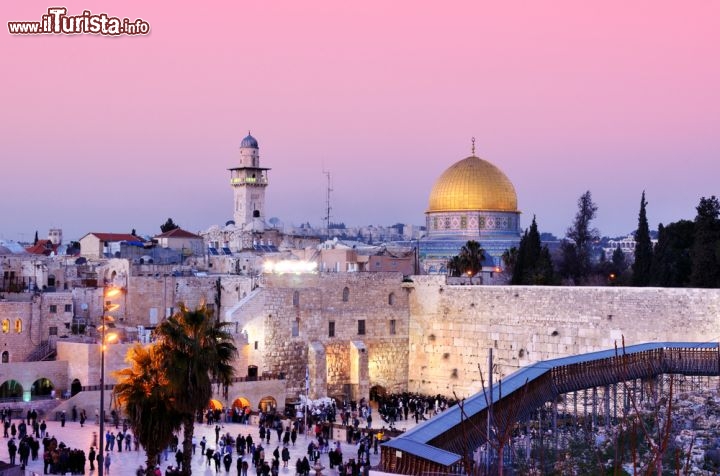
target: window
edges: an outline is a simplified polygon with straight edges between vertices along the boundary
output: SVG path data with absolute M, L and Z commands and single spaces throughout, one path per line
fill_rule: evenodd
M 292 337 L 298 337 L 299 335 L 299 319 L 295 319 L 292 323 Z
M 365 335 L 365 320 L 358 320 L 358 335 Z
M 396 321 L 395 319 L 391 319 L 389 322 L 389 334 L 391 335 L 395 335 L 396 333 Z
M 300 295 L 299 291 L 294 291 L 293 294 L 293 306 L 295 307 L 299 307 L 300 299 Z
M 172 316 L 174 312 L 174 308 L 172 307 L 167 307 L 165 313 L 165 318 L 168 318 Z
M 49 327 L 49 335 L 52 336 L 57 336 L 58 334 L 58 327 L 54 326 L 50 326 L 52 327 Z
M 395 301 L 395 297 L 394 293 L 390 293 L 388 297 L 388 303 L 390 306 L 394 305 Z
M 158 309 L 156 308 L 150 308 L 149 311 L 149 321 L 151 325 L 156 325 L 158 322 Z
M 342 301 L 344 302 L 348 302 L 349 300 L 349 292 L 350 292 L 348 287 L 346 287 L 343 289 L 342 296 Z
M 21 319 L 16 319 L 15 324 L 15 329 L 16 333 L 21 333 L 23 328 L 22 321 Z
M 335 337 L 335 322 L 333 321 L 329 321 L 328 332 L 328 337 Z
M 254 341 L 254 349 L 257 350 L 258 350 L 259 346 L 259 341 Z
M 64 312 L 67 313 L 71 313 L 72 311 L 72 304 L 65 304 L 64 307 Z
M 8 351 L 4 351 L 2 354 L 2 363 L 8 363 L 9 361 L 9 353 Z
M 51 304 L 49 307 L 49 312 L 53 314 L 57 313 L 57 305 Z
M 7 319 L 6 319 L 2 321 L 2 332 L 6 334 L 9 333 L 10 329 L 10 321 Z

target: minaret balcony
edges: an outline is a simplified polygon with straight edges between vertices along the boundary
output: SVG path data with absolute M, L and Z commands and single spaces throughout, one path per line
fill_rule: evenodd
M 236 185 L 267 185 L 268 181 L 266 177 L 231 177 L 231 185 L 235 186 Z

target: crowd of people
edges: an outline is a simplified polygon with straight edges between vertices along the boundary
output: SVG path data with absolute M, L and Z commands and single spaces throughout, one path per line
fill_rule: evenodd
M 70 448 L 47 432 L 47 422 L 39 419 L 37 411 L 33 409 L 28 410 L 25 417 L 21 416 L 14 422 L 12 412 L 9 408 L 3 408 L 0 412 L 4 433 L 4 438 L 8 438 L 7 446 L 10 464 L 19 464 L 21 469 L 25 469 L 30 461 L 38 460 L 40 447 L 42 443 L 44 474 L 85 474 L 86 455 L 82 449 Z
M 328 467 L 343 476 L 359 476 L 369 471 L 371 454 L 378 454 L 379 445 L 397 421 L 414 417 L 418 422 L 456 403 L 439 396 L 432 397 L 408 393 L 376 396 L 377 408 L 364 399 L 357 402 L 344 401 L 338 405 L 335 400 L 305 401 L 290 415 L 284 415 L 272 409 L 258 412 L 256 431 L 242 432 L 234 436 L 224 430 L 224 423 L 233 422 L 249 425 L 251 412 L 246 408 L 227 411 L 211 409 L 200 414 L 200 418 L 208 427 L 201 439 L 193 438 L 192 452 L 203 459 L 203 463 L 218 473 L 223 472 L 245 476 L 251 468 L 258 476 L 277 476 L 283 468 L 292 468 L 291 451 L 297 444 L 299 434 L 304 436 L 303 448 L 307 447 L 307 454 L 296 459 L 294 469 L 299 476 L 307 476 L 314 468 Z M 20 418 L 5 408 L 0 413 L 12 463 L 18 462 L 23 468 L 31 461 L 42 458 L 45 474 L 84 474 L 88 465 L 92 471 L 101 463 L 108 473 L 117 453 L 141 450 L 138 440 L 119 418 L 114 418 L 103 438 L 107 452 L 103 455 L 98 454 L 98 434 L 93 432 L 93 441 L 88 451 L 69 447 L 57 438 L 48 434 L 46 422 L 32 409 Z M 154 472 L 155 476 L 161 476 L 160 465 L 166 463 L 165 476 L 171 476 L 182 473 L 183 453 L 176 434 L 169 446 L 161 454 Z M 343 453 L 343 447 L 333 434 L 336 420 L 345 427 L 345 444 L 357 446 L 348 459 Z M 73 422 L 80 420 L 80 427 L 86 423 L 85 411 L 74 407 L 69 413 Z M 378 416 L 382 429 L 373 426 L 373 419 Z M 62 413 L 59 418 L 62 427 L 66 416 Z

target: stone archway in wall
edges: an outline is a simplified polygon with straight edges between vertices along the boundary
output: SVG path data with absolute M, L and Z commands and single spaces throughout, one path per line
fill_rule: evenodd
M 386 396 L 388 390 L 384 386 L 380 385 L 375 385 L 370 388 L 369 395 L 369 400 L 372 401 L 377 402 L 382 398 Z
M 232 411 L 231 416 L 232 422 L 243 422 L 246 407 L 247 408 L 252 409 L 250 400 L 243 396 L 240 396 L 235 398 L 232 402 L 231 407 Z
M 371 387 L 369 393 L 369 405 L 376 411 L 379 407 L 381 402 L 387 394 L 387 390 L 383 385 L 376 384 Z
M 54 385 L 50 379 L 44 378 L 36 379 L 33 383 L 31 387 L 31 399 L 46 397 L 49 397 L 52 393 L 54 389 Z
M 79 379 L 74 379 L 71 384 L 71 396 L 73 396 L 77 394 L 81 391 L 82 391 L 82 385 Z
M 208 409 L 213 410 L 223 410 L 224 406 L 223 405 L 219 400 L 215 399 L 211 399 L 208 404 Z
M 0 399 L 22 399 L 23 395 L 23 387 L 18 381 L 14 380 L 7 380 L 0 385 Z
M 260 401 L 258 405 L 260 411 L 265 412 L 271 411 L 277 409 L 277 402 L 275 398 L 271 396 L 264 396 Z

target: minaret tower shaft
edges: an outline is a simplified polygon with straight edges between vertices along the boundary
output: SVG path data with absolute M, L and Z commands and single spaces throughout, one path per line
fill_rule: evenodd
M 265 190 L 268 184 L 268 168 L 260 168 L 259 157 L 259 148 L 257 140 L 249 133 L 242 141 L 239 148 L 240 156 L 240 167 L 229 169 L 231 173 L 231 184 L 234 194 L 234 219 L 236 226 L 246 229 L 253 229 L 253 224 L 264 223 L 265 213 Z

